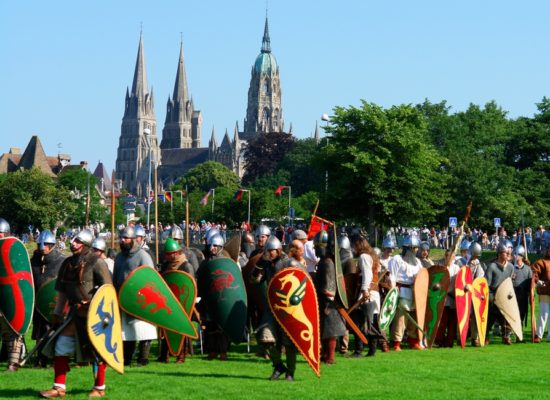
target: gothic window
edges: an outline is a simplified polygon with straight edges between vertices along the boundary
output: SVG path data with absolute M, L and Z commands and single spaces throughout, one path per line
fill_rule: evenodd
M 264 122 L 267 126 L 269 123 L 270 117 L 270 113 L 268 108 L 266 106 L 263 111 L 263 124 Z
M 278 125 L 279 115 L 279 110 L 277 109 L 275 109 L 273 115 L 273 122 L 276 127 Z
M 263 92 L 264 94 L 269 95 L 270 89 L 270 84 L 269 79 L 265 79 L 263 83 Z

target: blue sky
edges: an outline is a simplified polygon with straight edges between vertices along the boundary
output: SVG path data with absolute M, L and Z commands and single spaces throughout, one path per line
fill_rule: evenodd
M 162 131 L 167 97 L 172 91 L 176 72 L 180 41 L 183 35 L 188 84 L 196 107 L 203 112 L 203 146 L 207 145 L 213 126 L 219 143 L 226 128 L 232 133 L 236 121 L 243 127 L 251 67 L 260 50 L 266 9 L 266 1 L 239 0 L 227 1 L 126 1 L 23 1 L 0 1 L 0 38 L 1 114 L 2 118 L 1 153 L 12 147 L 24 148 L 33 134 L 39 134 L 48 155 L 56 154 L 60 142 L 62 152 L 71 154 L 73 161 L 88 160 L 93 169 L 100 159 L 111 170 L 115 165 L 126 87 L 131 86 L 141 25 L 143 30 L 148 81 L 154 90 L 158 132 Z M 292 122 L 294 135 L 301 138 L 310 136 L 322 113 L 330 113 L 334 106 L 359 105 L 361 98 L 387 107 L 396 104 L 447 100 L 453 111 L 463 111 L 469 103 L 482 104 L 494 99 L 511 117 L 530 116 L 536 111 L 535 103 L 550 95 L 550 23 L 550 3 L 543 1 L 381 1 L 271 0 L 268 5 L 272 51 L 279 64 L 282 84 L 283 110 L 286 127 Z

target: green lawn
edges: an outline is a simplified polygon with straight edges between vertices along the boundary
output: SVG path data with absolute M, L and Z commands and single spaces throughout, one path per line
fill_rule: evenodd
M 550 399 L 550 393 L 545 390 L 547 380 L 544 373 L 550 351 L 550 344 L 516 344 L 505 346 L 495 339 L 492 344 L 483 348 L 468 348 L 437 349 L 418 351 L 405 350 L 400 353 L 377 353 L 376 357 L 358 359 L 338 356 L 336 365 L 322 366 L 320 379 L 316 378 L 307 364 L 300 358 L 298 365 L 295 382 L 271 382 L 266 379 L 271 373 L 270 363 L 246 352 L 243 345 L 233 348 L 228 362 L 208 361 L 199 355 L 191 356 L 181 365 L 152 362 L 148 367 L 129 367 L 124 375 L 119 375 L 109 369 L 107 375 L 108 397 L 114 399 L 174 399 L 178 398 L 205 399 L 267 399 L 278 398 L 301 399 L 339 399 L 343 398 L 398 399 L 438 399 L 453 398 L 476 399 Z M 48 388 L 52 383 L 53 369 L 41 370 L 25 368 L 16 373 L 0 373 L 0 399 L 34 399 L 38 391 Z M 87 367 L 73 368 L 68 377 L 68 398 L 85 398 L 92 383 L 91 369 Z

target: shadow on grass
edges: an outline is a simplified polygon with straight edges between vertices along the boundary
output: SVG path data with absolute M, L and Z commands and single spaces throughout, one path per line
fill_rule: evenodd
M 10 389 L 0 389 L 0 399 L 4 399 L 21 397 L 26 396 L 39 397 L 39 392 L 44 390 L 48 390 L 52 386 L 47 386 L 47 382 L 43 389 L 37 390 L 32 388 Z M 81 395 L 88 394 L 90 390 L 80 389 L 76 389 L 74 390 L 67 391 L 67 395 Z
M 191 371 L 176 371 L 162 372 L 156 371 L 136 370 L 131 372 L 134 374 L 143 374 L 154 375 L 158 376 L 161 375 L 165 375 L 179 377 L 201 377 L 224 378 L 231 378 L 251 380 L 256 380 L 267 381 L 267 376 L 266 378 L 247 375 L 240 375 L 217 373 L 209 373 L 199 372 L 195 373 Z M 271 369 L 266 369 L 267 374 L 271 373 Z

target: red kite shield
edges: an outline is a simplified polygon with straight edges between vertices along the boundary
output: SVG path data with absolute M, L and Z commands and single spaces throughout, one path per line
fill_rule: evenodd
M 28 329 L 32 320 L 35 298 L 34 285 L 31 267 L 27 251 L 23 243 L 14 237 L 0 239 L 0 311 L 13 331 L 20 335 L 24 335 Z
M 275 274 L 268 286 L 268 302 L 271 310 L 276 320 L 298 349 L 318 377 L 320 377 L 320 336 L 318 303 L 315 289 L 312 281 L 307 272 L 299 268 L 284 268 Z
M 464 265 L 460 270 L 456 277 L 455 284 L 455 297 L 458 327 L 459 330 L 461 347 L 464 349 L 468 333 L 471 306 L 472 302 L 472 275 L 470 267 Z

